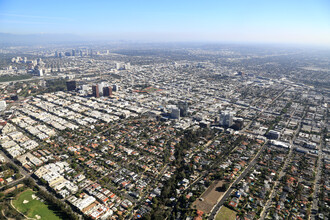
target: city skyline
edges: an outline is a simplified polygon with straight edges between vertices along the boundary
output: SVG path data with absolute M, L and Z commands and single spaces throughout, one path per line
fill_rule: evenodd
M 189 41 L 255 43 L 274 43 L 297 44 L 330 45 L 330 3 L 326 1 L 248 1 L 233 1 L 229 2 L 223 1 L 209 1 L 205 2 L 193 1 L 182 1 L 178 2 L 172 1 L 161 2 L 151 1 L 127 1 L 118 2 L 110 1 L 98 1 L 98 3 L 86 1 L 72 1 L 68 2 L 60 1 L 34 1 L 30 2 L 22 1 L 0 1 L 0 32 L 15 34 L 73 34 L 89 40 L 128 40 L 169 42 L 178 41 L 182 42 Z

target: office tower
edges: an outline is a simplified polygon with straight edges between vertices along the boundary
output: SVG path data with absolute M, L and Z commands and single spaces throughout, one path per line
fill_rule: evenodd
M 63 56 L 62 52 L 59 53 L 59 58 L 62 58 Z
M 176 106 L 174 104 L 171 108 L 171 111 L 170 116 L 174 119 L 180 119 L 180 109 Z
M 57 58 L 59 56 L 58 51 L 55 51 L 55 57 Z
M 81 90 L 86 91 L 88 90 L 88 85 L 81 85 L 80 88 Z
M 82 50 L 80 50 L 80 51 L 80 55 L 82 58 L 83 54 Z
M 72 49 L 72 56 L 75 56 L 76 54 L 76 53 L 75 49 Z
M 243 118 L 236 118 L 235 120 L 234 118 L 234 123 L 233 128 L 237 130 L 239 130 L 243 129 L 244 123 L 244 122 Z
M 228 111 L 223 111 L 222 113 L 221 111 L 220 118 L 220 124 L 221 126 L 230 127 L 233 125 L 233 113 Z
M 76 81 L 68 81 L 66 82 L 67 90 L 68 91 L 72 91 L 76 90 L 76 83 L 77 85 Z
M 279 139 L 281 133 L 279 131 L 271 130 L 267 133 L 269 134 L 267 135 L 269 139 L 275 139 L 275 140 Z
M 112 88 L 108 86 L 106 87 L 104 87 L 103 90 L 103 96 L 108 96 L 106 97 L 111 96 L 112 96 Z
M 120 63 L 116 63 L 116 68 L 117 70 L 121 70 L 122 68 L 122 64 Z
M 44 74 L 43 75 L 43 70 L 42 69 L 38 69 L 37 72 L 39 76 L 43 76 Z
M 114 83 L 112 90 L 112 91 L 117 92 L 119 90 L 119 86 L 115 84 Z
M 41 64 L 42 63 L 42 59 L 40 58 L 37 59 L 37 64 Z
M 126 70 L 130 70 L 130 63 L 128 63 L 124 65 L 124 69 Z
M 7 105 L 6 106 L 6 101 L 0 101 L 0 111 L 1 111 L 5 110 Z
M 101 97 L 103 94 L 103 87 L 105 87 L 105 83 L 103 82 L 102 82 L 98 84 L 99 94 Z
M 99 93 L 99 89 L 98 85 L 93 85 L 92 88 L 93 96 L 97 98 L 100 97 Z
M 178 107 L 180 110 L 180 116 L 182 117 L 186 117 L 188 112 L 188 103 L 183 101 L 181 101 L 178 103 Z

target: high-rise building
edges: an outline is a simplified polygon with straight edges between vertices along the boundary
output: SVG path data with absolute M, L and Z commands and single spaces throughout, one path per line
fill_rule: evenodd
M 124 69 L 126 70 L 130 70 L 130 63 L 128 63 L 124 65 Z
M 58 51 L 55 51 L 55 56 L 56 58 L 60 55 L 58 55 Z
M 72 91 L 76 90 L 76 83 L 77 85 L 76 81 L 67 81 L 66 83 L 67 89 L 68 91 Z
M 6 101 L 2 100 L 4 101 L 0 101 L 0 111 L 1 111 L 5 110 L 7 105 L 6 106 Z
M 275 139 L 275 140 L 279 139 L 281 133 L 278 131 L 273 130 L 269 130 L 268 135 L 267 135 L 269 139 Z
M 43 75 L 43 70 L 42 69 L 38 69 L 37 72 L 38 76 L 43 76 L 44 74 Z
M 99 89 L 98 85 L 93 85 L 92 88 L 93 96 L 97 98 L 100 97 L 99 93 Z
M 98 84 L 99 94 L 101 97 L 103 94 L 103 89 L 106 85 L 105 82 L 102 82 Z
M 178 107 L 180 110 L 180 116 L 182 117 L 186 117 L 188 113 L 188 103 L 183 101 L 181 101 L 178 103 Z
M 72 49 L 72 56 L 75 56 L 76 54 L 76 53 L 75 49 Z
M 116 63 L 116 68 L 117 70 L 121 70 L 122 68 L 122 64 L 120 63 Z
M 103 96 L 112 96 L 112 88 L 108 86 L 107 87 L 103 87 Z
M 220 118 L 220 124 L 221 126 L 230 127 L 233 125 L 233 113 L 228 111 L 223 111 L 222 113 L 221 111 Z
M 171 111 L 170 116 L 174 119 L 180 119 L 180 109 L 176 106 L 174 104 L 171 108 Z
M 112 91 L 117 92 L 119 90 L 119 86 L 115 84 L 114 83 L 112 90 Z
M 131 68 L 130 63 L 124 64 L 126 63 L 116 63 L 116 69 L 119 70 L 130 70 L 130 66 Z

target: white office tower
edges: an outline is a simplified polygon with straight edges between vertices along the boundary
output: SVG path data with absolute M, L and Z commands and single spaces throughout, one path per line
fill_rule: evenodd
M 43 63 L 41 58 L 38 58 L 37 60 L 37 64 L 39 64 L 39 65 Z
M 87 91 L 89 87 L 87 86 L 89 85 L 81 85 L 80 88 L 82 90 Z
M 171 115 L 170 113 L 171 118 L 176 119 L 180 119 L 180 110 L 177 106 L 173 105 L 172 107 L 171 105 Z
M 116 69 L 118 70 L 122 69 L 122 64 L 120 63 L 116 63 Z
M 89 91 L 89 88 L 91 88 L 87 85 L 81 85 L 80 88 L 79 93 L 82 95 L 87 95 Z
M 45 75 L 43 74 L 43 70 L 42 69 L 38 69 L 40 70 L 36 70 L 38 71 L 38 75 L 41 76 Z
M 230 127 L 233 125 L 233 113 L 229 111 L 223 111 L 222 113 L 221 111 L 220 118 L 220 124 L 221 126 Z
M 0 101 L 0 111 L 1 111 L 5 110 L 7 105 L 6 106 L 6 101 Z
M 130 70 L 130 63 L 128 63 L 124 65 L 125 70 Z
M 124 64 L 126 63 L 116 63 L 116 69 L 119 70 L 129 70 L 130 68 L 130 63 Z
M 102 95 L 103 93 L 103 87 L 105 87 L 105 83 L 103 82 L 102 82 L 98 84 L 99 94 Z

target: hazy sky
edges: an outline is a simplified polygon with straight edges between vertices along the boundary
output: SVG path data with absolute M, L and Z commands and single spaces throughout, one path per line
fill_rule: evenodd
M 91 37 L 129 40 L 180 41 L 227 41 L 252 42 L 308 43 L 330 45 L 330 0 L 190 0 L 115 0 L 21 0 L 0 0 L 0 32 L 20 34 L 50 33 L 75 34 Z

